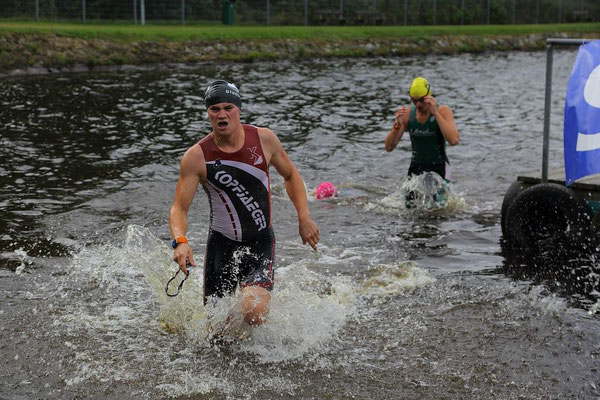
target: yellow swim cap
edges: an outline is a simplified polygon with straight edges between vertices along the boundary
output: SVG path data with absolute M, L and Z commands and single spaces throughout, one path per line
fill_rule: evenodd
M 430 86 L 428 82 L 425 78 L 421 77 L 416 77 L 412 82 L 409 91 L 409 95 L 414 98 L 421 98 L 430 94 Z

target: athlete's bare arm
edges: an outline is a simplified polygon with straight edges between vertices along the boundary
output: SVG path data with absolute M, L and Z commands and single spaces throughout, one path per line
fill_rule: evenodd
M 459 143 L 459 132 L 454 122 L 453 113 L 449 106 L 441 105 L 438 107 L 435 97 L 430 96 L 425 97 L 425 103 L 430 105 L 432 114 L 434 115 L 442 134 L 448 143 L 453 146 Z
M 193 199 L 199 184 L 206 182 L 206 169 L 204 156 L 200 145 L 195 145 L 187 150 L 180 163 L 180 175 L 177 183 L 174 200 L 169 213 L 169 225 L 172 238 L 186 235 L 188 226 L 187 215 Z M 173 258 L 183 272 L 187 272 L 186 265 L 186 259 L 191 265 L 196 266 L 190 245 L 186 243 L 181 243 L 175 249 Z
M 298 171 L 289 158 L 277 136 L 270 130 L 266 128 L 259 128 L 258 132 L 266 159 L 269 164 L 273 165 L 284 180 L 287 193 L 297 211 L 299 226 L 299 232 L 304 244 L 308 243 L 316 251 L 319 240 L 319 229 L 312 219 L 309 210 L 305 187 L 301 177 Z
M 410 112 L 410 108 L 404 106 L 397 110 L 396 115 L 394 122 L 394 125 L 386 137 L 384 142 L 386 151 L 390 152 L 395 149 L 407 127 Z

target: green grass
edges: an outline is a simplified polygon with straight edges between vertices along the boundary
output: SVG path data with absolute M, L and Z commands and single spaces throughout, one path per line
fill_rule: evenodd
M 135 40 L 151 41 L 226 40 L 266 40 L 293 39 L 330 40 L 383 38 L 422 37 L 444 35 L 516 35 L 560 32 L 584 34 L 588 33 L 592 34 L 600 32 L 600 23 L 521 25 L 409 26 L 250 26 L 246 25 L 228 26 L 213 24 L 187 26 L 149 24 L 145 26 L 119 23 L 110 23 L 80 24 L 57 22 L 21 22 L 2 20 L 0 24 L 0 35 L 4 33 L 29 33 L 38 34 L 50 33 L 60 36 L 73 37 L 85 39 L 96 38 L 125 42 Z

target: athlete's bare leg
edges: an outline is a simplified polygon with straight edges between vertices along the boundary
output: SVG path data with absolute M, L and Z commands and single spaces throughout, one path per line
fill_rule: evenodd
M 241 289 L 241 307 L 244 320 L 250 325 L 260 325 L 265 322 L 269 311 L 269 305 L 271 298 L 270 292 L 265 288 L 258 286 L 247 286 Z

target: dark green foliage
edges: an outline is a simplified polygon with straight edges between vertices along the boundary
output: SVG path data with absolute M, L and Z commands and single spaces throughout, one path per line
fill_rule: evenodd
M 349 25 L 358 24 L 415 25 L 433 25 L 488 24 L 539 24 L 574 22 L 600 22 L 600 2 L 596 0 L 306 0 L 307 22 L 312 25 L 341 23 Z M 141 9 L 140 0 L 37 0 L 39 18 L 43 20 L 83 20 L 83 4 L 85 3 L 86 21 L 127 22 L 140 21 Z M 303 25 L 305 20 L 305 0 L 236 0 L 236 22 L 243 24 L 261 24 L 286 25 Z M 185 22 L 191 24 L 207 21 L 219 21 L 221 17 L 221 0 L 145 0 L 145 21 L 181 24 L 183 6 Z M 36 0 L 0 0 L 0 18 L 21 19 L 35 19 Z M 330 11 L 342 9 L 343 13 L 341 22 L 337 16 L 324 20 L 323 10 Z M 267 16 L 267 2 L 270 6 Z

